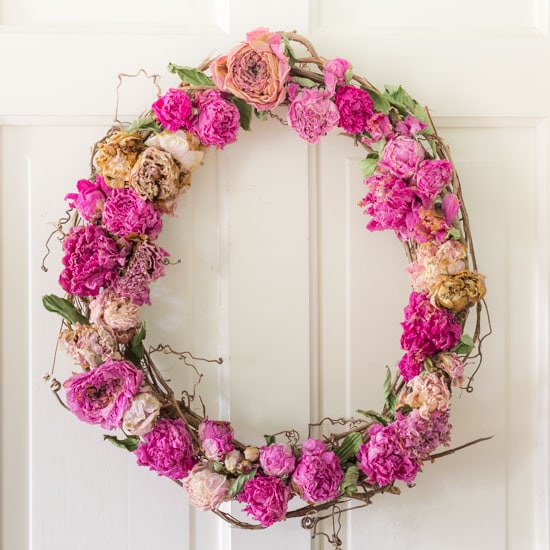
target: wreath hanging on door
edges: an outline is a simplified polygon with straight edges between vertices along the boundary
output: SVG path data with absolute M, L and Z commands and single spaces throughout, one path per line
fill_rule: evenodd
M 80 368 L 62 383 L 47 375 L 57 396 L 80 420 L 113 431 L 104 438 L 134 454 L 138 463 L 182 485 L 192 505 L 212 511 L 234 526 L 250 529 L 267 527 L 286 518 L 302 517 L 302 525 L 319 535 L 319 520 L 332 517 L 333 532 L 324 534 L 336 548 L 341 546 L 336 519 L 346 509 L 369 505 L 377 493 L 400 494 L 396 482 L 412 484 L 424 463 L 479 441 L 436 453 L 437 448 L 450 445 L 450 400 L 453 389 L 471 391 L 473 377 L 481 362 L 481 317 L 486 289 L 483 276 L 477 270 L 468 218 L 457 173 L 448 148 L 438 134 L 429 113 L 400 86 L 378 91 L 368 80 L 354 73 L 348 60 L 320 58 L 310 41 L 298 34 L 255 29 L 244 40 L 227 54 L 194 68 L 169 64 L 169 70 L 181 77 L 181 85 L 159 96 L 150 109 L 131 125 L 117 123 L 94 145 L 90 177 L 77 182 L 77 191 L 66 196 L 72 214 L 58 224 L 64 255 L 59 282 L 67 296 L 44 296 L 44 307 L 64 317 L 58 342 Z M 383 391 L 383 409 L 358 411 L 357 419 L 325 419 L 309 428 L 331 426 L 334 432 L 301 440 L 293 429 L 266 437 L 265 446 L 247 445 L 237 440 L 231 423 L 209 418 L 196 392 L 173 388 L 154 362 L 155 353 L 174 353 L 188 364 L 193 356 L 165 345 L 145 346 L 145 326 L 140 320 L 140 307 L 150 303 L 150 284 L 165 274 L 168 253 L 155 242 L 162 230 L 163 216 L 174 214 L 179 197 L 191 187 L 191 175 L 202 163 L 208 146 L 222 149 L 237 141 L 239 129 L 250 130 L 252 118 L 276 118 L 312 145 L 335 127 L 367 152 L 360 164 L 367 192 L 359 204 L 368 217 L 368 231 L 392 230 L 405 248 L 412 288 L 402 323 L 401 347 L 404 352 L 393 377 L 387 367 Z M 240 502 L 251 521 L 239 519 L 223 509 L 222 503 L 232 500 Z M 475 312 L 471 336 L 464 330 L 471 307 Z

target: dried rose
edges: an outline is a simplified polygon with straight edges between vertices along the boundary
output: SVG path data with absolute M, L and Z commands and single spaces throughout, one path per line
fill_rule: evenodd
M 464 363 L 460 359 L 456 353 L 448 352 L 450 353 L 441 353 L 436 355 L 433 359 L 435 366 L 448 374 L 453 380 L 453 385 L 459 387 L 462 385 L 463 381 Z
M 199 139 L 191 134 L 182 130 L 175 132 L 163 132 L 155 134 L 147 139 L 146 145 L 159 148 L 171 154 L 183 171 L 191 173 L 199 167 L 205 156 L 204 148 Z
M 203 511 L 210 510 L 217 508 L 221 503 L 229 498 L 229 482 L 225 476 L 215 472 L 205 464 L 197 464 L 192 469 L 189 474 L 183 481 L 183 487 L 187 494 L 190 503 L 194 506 Z
M 418 409 L 420 416 L 425 419 L 429 419 L 431 413 L 436 410 L 445 411 L 449 410 L 451 394 L 444 378 L 435 373 L 425 373 L 415 377 L 409 381 L 399 396 L 396 408 L 406 405 Z
M 185 91 L 179 88 L 171 88 L 162 96 L 153 103 L 152 109 L 155 114 L 158 121 L 166 128 L 171 131 L 176 131 L 182 127 L 186 127 L 192 115 L 193 108 L 189 97 Z
M 268 527 L 274 523 L 284 519 L 287 512 L 288 502 L 292 496 L 290 488 L 280 478 L 266 477 L 256 477 L 247 481 L 242 492 L 238 496 L 237 500 L 247 504 L 243 509 L 249 516 L 258 521 L 264 527 Z
M 415 139 L 405 136 L 399 136 L 389 141 L 383 150 L 379 164 L 379 166 L 386 169 L 395 176 L 399 178 L 408 178 L 414 175 L 419 165 L 424 158 L 425 154 L 424 147 Z
M 122 426 L 124 431 L 130 435 L 136 435 L 142 437 L 151 431 L 160 412 L 161 402 L 149 391 L 142 391 L 135 396 L 129 409 L 124 413 Z
M 105 184 L 104 180 L 101 176 L 97 176 L 95 182 L 83 179 L 77 182 L 77 187 L 78 193 L 70 193 L 65 196 L 65 200 L 68 200 L 70 208 L 76 208 L 83 219 L 93 222 L 101 219 L 102 215 L 103 207 L 106 198 L 109 194 L 109 189 Z
M 433 305 L 440 308 L 444 308 L 456 312 L 461 311 L 473 305 L 483 299 L 486 293 L 485 278 L 482 274 L 465 269 L 454 275 L 442 275 L 437 277 L 435 283 L 430 290 L 430 299 Z
M 156 147 L 147 147 L 139 157 L 132 169 L 129 178 L 129 184 L 142 199 L 154 202 L 159 209 L 170 214 L 175 210 L 177 198 L 190 186 L 190 174 L 181 171 L 171 154 Z
M 245 41 L 235 47 L 226 55 L 220 57 L 213 61 L 210 66 L 212 77 L 217 87 L 223 91 L 228 92 L 252 105 L 259 111 L 272 109 L 283 102 L 286 96 L 285 91 L 285 85 L 290 69 L 289 61 L 284 52 L 284 44 L 279 34 L 270 32 L 265 28 L 259 28 L 248 33 Z
M 97 151 L 94 157 L 94 161 L 98 168 L 99 172 L 109 187 L 116 188 L 122 188 L 127 186 L 129 180 L 130 172 L 136 162 L 139 155 L 145 147 L 140 134 L 136 132 L 128 133 L 118 130 L 97 145 Z

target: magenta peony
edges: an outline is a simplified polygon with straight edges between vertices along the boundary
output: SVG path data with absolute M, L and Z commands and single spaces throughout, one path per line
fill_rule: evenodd
M 65 253 L 63 260 L 64 268 L 59 277 L 59 282 L 63 289 L 72 294 L 83 297 L 90 296 L 97 296 L 102 288 L 110 285 L 117 279 L 119 270 L 125 265 L 126 261 L 127 250 L 119 248 L 116 242 L 107 233 L 103 227 L 92 225 L 72 227 L 63 241 L 63 249 Z
M 373 113 L 373 102 L 367 91 L 350 85 L 344 85 L 337 89 L 334 100 L 340 115 L 338 126 L 342 128 L 350 134 L 363 132 L 367 126 L 369 120 Z
M 441 192 L 444 186 L 449 183 L 452 173 L 452 164 L 446 160 L 425 160 L 420 163 L 415 176 L 415 181 L 418 193 L 425 205 L 429 205 Z
M 199 425 L 198 429 L 199 437 L 201 441 L 201 445 L 208 459 L 217 461 L 222 460 L 227 453 L 233 450 L 233 430 L 229 422 L 221 421 L 212 421 L 205 418 Z
M 402 376 L 405 381 L 410 380 L 419 374 L 424 368 L 423 362 L 426 357 L 426 353 L 415 351 L 407 351 L 402 357 L 398 364 L 399 369 Z
M 284 52 L 284 44 L 279 34 L 270 32 L 265 28 L 259 28 L 247 33 L 246 41 L 236 46 L 226 55 L 220 57 L 213 61 L 210 66 L 212 77 L 217 87 L 223 91 L 228 92 L 252 105 L 259 111 L 273 109 L 285 100 L 285 85 L 290 69 L 289 61 Z
M 428 125 L 411 116 L 412 115 L 407 115 L 404 119 L 396 124 L 396 130 L 399 134 L 409 136 L 415 136 L 424 129 L 428 127 Z
M 247 504 L 242 510 L 254 519 L 260 522 L 263 527 L 268 527 L 274 523 L 282 520 L 285 518 L 289 501 L 291 497 L 291 493 L 290 489 L 280 478 L 272 477 L 261 477 L 257 476 L 247 481 L 242 492 L 238 495 L 237 500 Z
M 352 66 L 348 61 L 340 58 L 334 58 L 325 62 L 324 69 L 324 78 L 326 90 L 333 94 L 337 85 L 345 84 L 346 78 L 346 73 L 351 70 Z
M 308 439 L 302 448 L 303 453 L 292 476 L 292 484 L 303 500 L 308 502 L 319 503 L 331 500 L 338 496 L 340 484 L 344 476 L 338 457 L 331 451 L 327 451 L 324 442 Z
M 110 194 L 110 189 L 106 185 L 103 178 L 98 175 L 95 182 L 84 179 L 77 181 L 77 187 L 78 193 L 70 193 L 65 196 L 65 200 L 68 200 L 70 208 L 76 208 L 83 219 L 93 222 L 100 220 L 102 215 L 103 207 L 106 197 Z
M 182 127 L 186 127 L 192 115 L 193 108 L 189 97 L 186 92 L 179 88 L 171 88 L 162 96 L 153 103 L 152 109 L 155 114 L 158 121 L 167 129 L 174 132 L 178 130 Z
M 105 202 L 103 213 L 103 224 L 110 232 L 117 236 L 122 237 L 134 233 L 148 236 L 152 240 L 156 240 L 162 229 L 162 220 L 160 212 L 155 209 L 152 203 L 144 201 L 133 189 L 127 188 L 122 189 L 114 189 Z
M 157 421 L 153 429 L 147 433 L 135 452 L 138 465 L 149 466 L 150 470 L 156 471 L 159 475 L 178 480 L 186 477 L 195 464 L 191 438 L 183 420 L 179 418 L 174 420 L 163 418 Z
M 367 144 L 379 141 L 384 138 L 390 138 L 393 134 L 393 129 L 392 124 L 388 115 L 381 113 L 374 113 L 367 122 L 366 126 L 366 130 L 369 134 L 371 138 L 362 138 Z
M 260 463 L 263 470 L 267 475 L 274 476 L 281 476 L 292 473 L 295 468 L 295 464 L 296 460 L 293 451 L 292 446 L 288 444 L 273 444 L 268 446 L 264 446 L 260 448 Z
M 410 137 L 402 136 L 398 136 L 390 140 L 383 149 L 379 163 L 379 166 L 386 169 L 395 176 L 399 178 L 409 178 L 414 175 L 417 170 L 419 164 L 424 159 L 425 153 L 424 149 L 418 141 Z
M 201 463 L 194 466 L 182 483 L 183 487 L 187 494 L 190 503 L 194 506 L 203 511 L 215 509 L 224 501 L 229 499 L 229 482 L 224 475 L 217 473 L 210 469 L 208 465 Z
M 379 424 L 375 424 L 369 428 L 369 440 L 361 445 L 357 454 L 357 466 L 367 477 L 368 481 L 381 487 L 399 480 L 410 483 L 414 480 L 420 467 L 419 462 L 408 455 L 400 440 L 400 434 L 394 422 L 384 427 Z
M 240 124 L 240 115 L 238 109 L 235 104 L 225 99 L 219 90 L 208 90 L 195 94 L 195 104 L 198 112 L 189 130 L 200 139 L 201 143 L 207 146 L 214 145 L 222 149 L 227 145 L 237 141 L 237 136 Z
M 458 213 L 460 209 L 461 204 L 458 198 L 455 194 L 447 194 L 442 201 L 442 208 L 444 215 L 445 220 L 448 225 L 451 226 L 455 217 Z
M 120 361 L 110 360 L 87 372 L 74 375 L 64 382 L 68 408 L 81 420 L 91 424 L 97 424 L 106 429 L 114 429 L 121 426 L 123 414 L 130 406 L 134 397 L 138 390 L 143 378 L 143 373 L 127 361 Z
M 135 245 L 132 253 L 129 259 L 128 264 L 121 277 L 116 280 L 112 288 L 119 296 L 126 297 L 133 301 L 137 305 L 150 304 L 150 284 L 165 274 L 163 259 L 168 256 L 167 252 L 157 245 L 148 241 L 139 241 Z
M 288 122 L 291 128 L 295 130 L 301 138 L 313 144 L 318 142 L 320 138 L 325 135 L 338 123 L 340 116 L 337 108 L 327 92 L 323 92 L 315 88 L 304 88 L 299 92 L 291 103 L 288 109 Z

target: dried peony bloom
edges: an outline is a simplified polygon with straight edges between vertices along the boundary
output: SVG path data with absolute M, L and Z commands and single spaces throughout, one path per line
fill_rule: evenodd
M 194 506 L 203 511 L 215 509 L 224 501 L 229 499 L 229 480 L 223 475 L 215 472 L 203 463 L 201 463 L 194 466 L 187 477 L 183 481 L 182 485 L 187 494 L 190 503 Z
M 438 277 L 435 283 L 430 290 L 430 299 L 432 304 L 440 308 L 445 308 L 451 311 L 458 312 L 470 307 L 481 300 L 485 295 L 486 291 L 484 275 L 474 272 L 465 269 L 454 275 L 442 275 Z
M 129 178 L 130 185 L 142 199 L 152 201 L 163 212 L 172 213 L 176 206 L 176 199 L 191 185 L 191 177 L 189 173 L 182 172 L 171 154 L 156 147 L 147 147 L 139 157 L 131 171 Z
M 159 400 L 149 391 L 143 391 L 135 396 L 129 409 L 124 413 L 122 426 L 124 431 L 130 435 L 136 435 L 142 437 L 151 431 L 160 412 L 161 404 Z
M 433 357 L 434 362 L 436 367 L 447 373 L 453 380 L 453 386 L 459 387 L 462 385 L 464 378 L 463 374 L 464 370 L 464 364 L 456 353 L 450 352 L 445 353 L 440 353 Z
M 436 410 L 445 411 L 449 409 L 451 393 L 444 378 L 435 373 L 426 373 L 418 376 L 409 381 L 399 396 L 398 402 L 396 408 L 407 405 L 418 410 L 421 417 L 428 420 L 432 412 Z
M 62 347 L 74 360 L 76 364 L 81 366 L 85 370 L 97 367 L 106 361 L 111 359 L 118 360 L 122 359 L 118 349 L 117 342 L 113 331 L 106 327 L 95 325 L 84 325 L 77 323 L 74 329 L 67 329 L 62 331 L 59 336 L 59 341 Z
M 152 135 L 147 140 L 145 145 L 159 148 L 171 154 L 174 159 L 178 162 L 181 169 L 185 172 L 193 172 L 200 166 L 205 156 L 205 150 L 199 139 L 195 136 L 183 130 L 175 132 L 169 132 L 167 131 Z
M 136 162 L 139 155 L 145 146 L 139 133 L 135 132 L 131 133 L 127 133 L 121 130 L 117 130 L 102 142 L 98 143 L 94 161 L 98 168 L 99 172 L 109 187 L 116 188 L 122 188 L 127 186 L 129 180 L 130 172 Z
M 258 522 L 264 527 L 268 527 L 276 522 L 284 520 L 286 516 L 288 505 L 288 501 L 293 497 L 290 488 L 279 478 L 258 476 L 246 482 L 243 490 L 238 496 L 237 500 L 246 504 L 243 511 Z

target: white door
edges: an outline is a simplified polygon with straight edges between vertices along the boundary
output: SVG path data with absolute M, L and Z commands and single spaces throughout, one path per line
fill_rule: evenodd
M 50 225 L 64 214 L 63 196 L 87 173 L 91 144 L 102 136 L 113 119 L 117 73 L 159 72 L 163 91 L 177 81 L 165 69 L 168 62 L 194 66 L 213 53 L 223 53 L 256 26 L 298 31 L 311 39 L 322 56 L 349 58 L 357 72 L 377 85 L 400 84 L 432 110 L 438 130 L 452 148 L 470 214 L 480 269 L 486 274 L 493 333 L 484 346 L 485 357 L 472 394 L 453 396 L 454 445 L 491 434 L 495 438 L 426 466 L 413 489 L 376 498 L 372 506 L 344 517 L 341 538 L 348 549 L 549 549 L 548 518 L 549 481 L 548 252 L 550 248 L 548 184 L 550 68 L 547 1 L 543 0 L 396 0 L 392 2 L 279 0 L 275 5 L 247 0 L 74 2 L 63 0 L 6 0 L 0 4 L 0 85 L 1 265 L 2 542 L 4 550 L 251 549 L 311 548 L 310 535 L 293 519 L 259 533 L 230 529 L 213 515 L 189 508 L 181 488 L 135 464 L 134 457 L 102 441 L 102 431 L 80 423 L 60 407 L 41 378 L 51 367 L 58 324 L 41 306 L 41 295 L 55 291 L 61 251 L 54 241 L 46 273 L 40 269 Z M 200 364 L 205 376 L 200 388 L 210 417 L 231 418 L 240 440 L 261 445 L 262 435 L 294 426 L 304 437 L 308 422 L 380 406 L 384 366 L 399 360 L 400 323 L 408 292 L 402 251 L 393 236 L 365 232 L 366 219 L 355 203 L 365 194 L 357 164 L 362 152 L 334 134 L 317 146 L 308 146 L 274 120 L 259 124 L 222 152 L 211 152 L 162 236 L 162 245 L 180 260 L 153 289 L 153 306 L 147 314 L 150 343 L 162 343 L 206 357 L 223 357 L 224 365 Z M 124 79 L 119 105 L 127 120 L 138 113 L 155 97 L 149 81 Z M 181 363 L 166 357 L 162 364 L 173 380 L 194 380 Z M 71 368 L 58 356 L 59 378 Z M 321 537 L 312 547 L 331 547 Z

